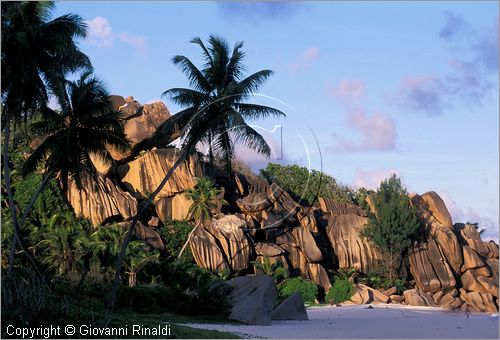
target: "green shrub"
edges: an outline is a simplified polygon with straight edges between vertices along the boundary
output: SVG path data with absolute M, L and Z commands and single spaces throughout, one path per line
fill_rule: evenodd
M 158 231 L 164 242 L 167 251 L 170 256 L 177 258 L 180 251 L 187 240 L 189 234 L 193 228 L 193 225 L 188 221 L 182 220 L 166 220 L 163 227 L 159 228 Z M 193 262 L 193 258 L 189 244 L 184 251 L 181 258 L 182 259 L 189 262 Z
M 61 210 L 67 210 L 67 206 L 65 205 L 60 193 L 52 188 L 57 187 L 57 183 L 53 178 L 46 184 L 45 188 L 37 200 L 31 211 L 30 216 L 37 219 L 44 216 L 49 216 Z M 15 183 L 14 198 L 21 212 L 23 212 L 30 202 L 32 198 L 42 182 L 42 176 L 35 174 L 31 174 Z
M 289 276 L 288 270 L 284 268 L 282 262 L 278 261 L 273 264 L 268 256 L 263 256 L 256 260 L 250 262 L 254 267 L 256 274 L 266 275 L 271 276 L 274 280 L 277 285 Z
M 326 301 L 329 302 L 333 300 L 334 303 L 341 303 L 350 300 L 355 291 L 353 284 L 347 280 L 343 279 L 336 279 L 325 298 Z
M 318 197 L 325 197 L 334 199 L 338 201 L 352 203 L 353 192 L 350 188 L 337 182 L 336 179 L 322 172 L 313 169 L 310 171 L 305 167 L 301 167 L 297 165 L 290 165 L 284 166 L 277 164 L 269 163 L 266 168 L 260 170 L 260 175 L 270 183 L 275 183 L 298 200 L 300 199 L 309 204 L 313 204 Z
M 300 277 L 296 277 L 294 278 L 290 278 L 283 281 L 279 288 L 280 298 L 285 298 L 291 296 L 295 292 L 299 292 L 303 298 L 304 302 L 311 303 L 315 301 L 317 297 L 318 291 L 317 285 L 308 280 L 306 280 Z

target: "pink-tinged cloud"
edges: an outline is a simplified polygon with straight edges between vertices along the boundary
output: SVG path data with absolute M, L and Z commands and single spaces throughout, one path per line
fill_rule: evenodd
M 125 32 L 118 34 L 118 39 L 134 48 L 139 52 L 141 53 L 145 53 L 147 47 L 146 42 L 146 40 L 144 36 L 136 35 Z
M 346 79 L 340 82 L 336 87 L 332 88 L 329 92 L 332 96 L 340 100 L 345 101 L 352 101 L 357 100 L 363 97 L 365 93 L 366 89 L 364 81 L 354 79 L 350 80 Z
M 352 110 L 347 113 L 347 126 L 352 130 L 358 132 L 359 139 L 355 140 L 349 139 L 334 133 L 334 138 L 336 143 L 332 146 L 327 148 L 327 151 L 334 153 L 371 152 L 369 151 L 391 151 L 396 149 L 397 131 L 393 120 L 388 116 L 380 111 L 372 115 L 367 115 L 363 110 Z
M 399 171 L 395 169 L 381 169 L 379 170 L 369 171 L 357 170 L 354 178 L 352 182 L 352 186 L 357 189 L 363 187 L 368 189 L 375 190 L 379 187 L 380 183 L 384 180 L 391 177 L 394 174 L 399 177 L 400 177 Z
M 298 61 L 290 65 L 290 68 L 292 72 L 297 73 L 304 71 L 306 71 L 310 69 L 312 65 L 319 56 L 320 54 L 320 49 L 317 47 L 310 47 L 303 51 L 300 56 Z

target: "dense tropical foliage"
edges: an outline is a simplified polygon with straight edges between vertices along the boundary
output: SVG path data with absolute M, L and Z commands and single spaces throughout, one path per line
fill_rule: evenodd
M 403 256 L 408 247 L 415 239 L 419 227 L 419 223 L 415 213 L 410 204 L 407 191 L 403 186 L 400 179 L 394 175 L 383 181 L 377 191 L 373 196 L 373 202 L 376 212 L 369 215 L 369 223 L 365 227 L 362 234 L 369 239 L 383 252 L 387 255 L 387 266 L 386 271 L 390 279 L 397 279 Z
M 338 183 L 334 178 L 320 171 L 303 167 L 296 165 L 288 165 L 284 166 L 279 164 L 269 163 L 265 168 L 260 170 L 260 175 L 270 183 L 275 183 L 291 194 L 297 199 L 309 204 L 313 204 L 320 197 L 332 198 L 342 202 L 351 202 L 353 198 L 353 191 L 348 187 Z

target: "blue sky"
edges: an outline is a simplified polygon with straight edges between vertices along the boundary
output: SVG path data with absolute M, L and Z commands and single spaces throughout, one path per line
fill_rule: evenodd
M 278 147 L 280 136 L 266 132 L 276 124 L 282 125 L 284 159 L 274 162 L 293 163 L 323 170 L 347 185 L 376 188 L 382 179 L 394 172 L 400 176 L 410 192 L 437 191 L 443 198 L 456 222 L 479 222 L 482 228 L 486 228 L 485 237 L 498 240 L 499 206 L 498 2 L 301 2 L 279 3 L 175 2 L 57 2 L 56 15 L 72 12 L 80 15 L 89 23 L 89 37 L 80 45 L 92 60 L 96 74 L 103 78 L 111 92 L 125 97 L 131 95 L 143 104 L 160 99 L 162 92 L 170 88 L 188 86 L 185 77 L 170 61 L 175 54 L 184 54 L 200 66 L 200 49 L 188 42 L 197 35 L 206 40 L 210 34 L 222 35 L 231 43 L 243 40 L 248 73 L 270 68 L 276 73 L 261 90 L 255 101 L 275 106 L 287 113 L 287 120 L 254 122 L 274 147 Z M 239 156 L 257 168 L 265 163 L 259 156 L 242 149 Z M 170 111 L 174 113 L 180 109 L 163 97 Z

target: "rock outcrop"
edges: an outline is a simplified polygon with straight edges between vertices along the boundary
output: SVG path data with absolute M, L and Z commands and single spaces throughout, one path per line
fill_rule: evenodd
M 308 315 L 304 305 L 304 302 L 300 293 L 296 292 L 284 300 L 272 311 L 271 316 L 271 320 L 296 320 L 300 321 L 304 320 L 308 320 Z
M 152 150 L 145 152 L 134 160 L 117 168 L 118 175 L 129 191 L 144 196 L 155 191 L 176 160 L 179 155 L 179 151 L 174 148 L 157 149 L 153 148 Z M 179 166 L 158 195 L 158 197 L 168 197 L 186 190 L 195 186 L 197 177 L 201 177 L 202 173 L 200 164 L 195 157 L 190 157 Z
M 428 243 L 416 245 L 411 249 L 409 257 L 410 265 L 410 270 L 416 282 L 418 288 L 422 289 L 425 292 L 435 293 L 441 290 L 446 291 L 456 287 L 456 282 L 453 274 L 449 266 L 439 250 L 437 244 L 434 240 L 430 240 Z
M 111 220 L 129 219 L 137 214 L 137 200 L 129 193 L 120 189 L 110 178 L 98 174 L 97 183 L 92 184 L 88 180 L 84 185 L 83 190 L 78 190 L 74 182 L 70 182 L 67 196 L 68 200 L 77 216 L 89 219 L 93 225 L 99 225 Z
M 298 202 L 287 192 L 274 183 L 270 184 L 258 177 L 235 173 L 231 181 L 226 180 L 218 168 L 214 167 L 210 171 L 226 190 L 221 193 L 232 205 L 223 209 L 219 206 L 212 209 L 213 221 L 197 227 L 189 243 L 194 259 L 199 266 L 215 272 L 228 269 L 233 273 L 253 273 L 252 262 L 280 264 L 285 268 L 315 282 L 323 295 L 331 288 L 329 273 L 339 269 L 357 268 L 363 274 L 380 272 L 385 262 L 384 254 L 361 234 L 368 220 L 367 211 L 355 205 L 325 198 L 311 206 Z M 357 283 L 352 303 L 401 303 L 485 312 L 498 310 L 498 272 L 499 246 L 494 242 L 484 242 L 476 225 L 454 223 L 444 202 L 436 192 L 430 191 L 420 195 L 409 195 L 410 203 L 415 209 L 421 225 L 418 241 L 411 245 L 404 259 L 401 274 L 414 282 L 414 288 L 398 296 L 395 288 L 381 291 Z M 168 136 L 159 144 L 151 138 L 158 127 L 172 116 L 162 102 L 142 105 L 130 97 L 111 96 L 113 108 L 122 110 L 126 120 L 124 130 L 133 147 L 125 152 L 107 148 L 115 162 L 106 163 L 96 155 L 89 155 L 100 174 L 94 186 L 88 182 L 80 192 L 72 182 L 67 197 L 77 215 L 88 219 L 95 225 L 117 222 L 128 224 L 137 213 L 139 203 L 155 190 L 176 161 L 179 153 L 174 147 L 166 147 L 176 135 Z M 163 251 L 165 246 L 156 229 L 161 228 L 163 221 L 189 219 L 188 212 L 192 202 L 184 195 L 187 189 L 193 188 L 207 166 L 194 155 L 183 161 L 154 200 L 154 206 L 149 209 L 134 231 L 135 237 L 143 239 L 153 248 Z M 233 317 L 245 323 L 268 324 L 273 310 L 276 318 L 304 317 L 297 297 L 291 297 L 275 309 L 275 287 L 263 277 L 235 278 L 233 295 Z M 377 214 L 372 195 L 366 200 L 372 213 Z M 288 307 L 294 311 L 291 316 L 285 313 Z M 274 300 L 268 303 L 262 301 L 266 296 Z M 243 303 L 250 303 L 250 307 L 245 309 Z M 239 299 L 234 294 L 243 294 Z
M 367 222 L 367 218 L 351 214 L 348 215 L 336 215 L 327 217 L 328 224 L 326 229 L 328 237 L 335 253 L 338 258 L 340 268 L 355 268 L 365 273 L 376 272 L 380 267 L 380 261 L 383 261 L 383 255 L 366 239 L 359 235 Z
M 271 316 L 277 301 L 277 290 L 272 278 L 264 275 L 258 276 L 242 276 L 225 282 L 234 289 L 231 293 L 228 298 L 231 305 L 230 314 L 230 319 L 253 325 L 270 325 L 272 317 Z

